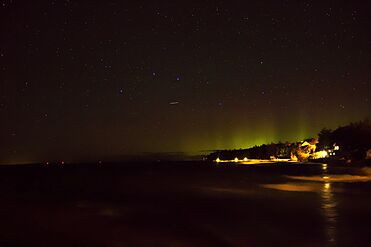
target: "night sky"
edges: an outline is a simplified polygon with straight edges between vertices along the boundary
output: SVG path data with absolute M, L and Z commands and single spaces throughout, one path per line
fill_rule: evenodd
M 333 128 L 371 116 L 371 5 L 369 1 L 200 1 L 32 1 L 0 0 L 0 163 L 43 162 L 47 160 L 90 161 L 151 152 L 175 152 L 196 153 L 214 149 L 245 148 L 253 145 L 281 141 L 294 141 L 313 136 L 323 127 Z

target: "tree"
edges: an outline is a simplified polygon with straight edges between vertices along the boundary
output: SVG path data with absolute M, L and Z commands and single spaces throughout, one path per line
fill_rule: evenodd
M 318 150 L 322 150 L 331 148 L 334 143 L 333 136 L 333 132 L 331 129 L 323 128 L 318 134 L 318 141 L 317 148 Z

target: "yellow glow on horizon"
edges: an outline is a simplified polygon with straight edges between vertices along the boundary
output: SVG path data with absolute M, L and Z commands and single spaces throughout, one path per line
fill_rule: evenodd
M 218 163 L 221 161 L 219 157 L 216 159 L 217 164 Z
M 246 157 L 242 160 L 246 162 L 247 161 L 248 161 L 247 157 Z
M 240 160 L 236 157 L 234 160 L 234 162 L 238 162 Z

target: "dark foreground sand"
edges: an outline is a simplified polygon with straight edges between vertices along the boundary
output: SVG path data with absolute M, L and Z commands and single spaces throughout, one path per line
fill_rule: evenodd
M 62 167 L 24 166 L 0 166 L 0 246 L 34 247 L 49 246 L 213 246 L 371 246 L 371 186 L 366 173 L 358 168 L 328 166 L 325 170 L 322 165 L 305 165 L 285 164 L 250 166 L 221 165 L 192 162 L 179 162 L 175 163 L 138 163 L 115 165 L 70 165 Z

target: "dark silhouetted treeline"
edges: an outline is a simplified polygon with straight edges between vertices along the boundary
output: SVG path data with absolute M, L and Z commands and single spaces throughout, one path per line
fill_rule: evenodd
M 339 158 L 343 158 L 359 160 L 365 158 L 367 150 L 371 149 L 371 125 L 369 120 L 364 120 L 340 127 L 333 131 L 325 128 L 320 131 L 318 135 L 318 139 L 319 143 L 316 145 L 320 149 L 329 149 L 335 144 L 339 146 L 340 148 L 336 156 Z
M 337 129 L 333 130 L 325 128 L 318 133 L 318 143 L 315 138 L 305 140 L 311 144 L 315 143 L 316 147 L 316 151 L 322 150 L 326 150 L 332 151 L 335 146 L 339 146 L 339 150 L 337 150 L 332 158 L 339 159 L 361 160 L 366 158 L 367 151 L 371 148 L 371 125 L 369 120 L 358 121 L 360 122 L 350 123 L 349 125 L 338 127 Z M 236 157 L 240 159 L 246 158 L 251 159 L 289 158 L 298 153 L 299 152 L 303 152 L 301 144 L 304 142 L 284 143 L 281 142 L 277 143 L 265 144 L 245 149 L 225 150 L 218 150 L 213 152 L 207 156 L 207 160 L 215 160 L 219 158 L 223 160 L 232 160 Z
M 290 158 L 290 153 L 293 148 L 294 144 L 286 142 L 287 143 L 277 143 L 265 144 L 246 149 L 226 150 L 219 150 L 212 153 L 208 156 L 208 160 L 214 160 L 219 157 L 220 159 L 227 160 L 231 160 L 237 157 L 240 159 L 246 158 L 253 159 L 270 159 L 271 157 Z

